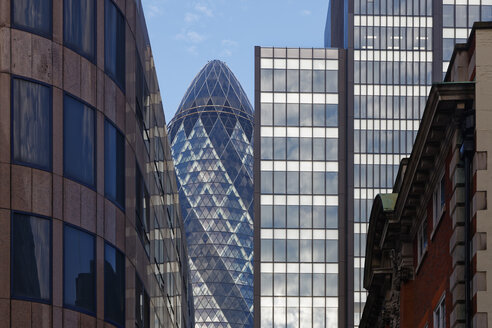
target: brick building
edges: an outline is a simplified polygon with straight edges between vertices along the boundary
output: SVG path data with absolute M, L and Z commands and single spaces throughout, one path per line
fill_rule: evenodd
M 492 327 L 492 269 L 490 237 L 492 233 L 487 197 L 492 195 L 492 173 L 486 159 L 492 148 L 492 92 L 492 23 L 475 23 L 467 43 L 456 45 L 444 82 L 432 86 L 414 146 L 410 157 L 402 161 L 392 194 L 379 194 L 375 199 L 371 212 L 365 260 L 364 286 L 369 292 L 360 327 Z
M 150 44 L 140 0 L 0 0 L 0 327 L 189 327 L 193 326 L 192 305 L 189 297 L 187 264 L 176 183 Z

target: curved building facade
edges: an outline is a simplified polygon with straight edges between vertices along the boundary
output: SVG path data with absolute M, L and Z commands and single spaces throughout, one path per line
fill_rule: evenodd
M 0 315 L 2 327 L 194 327 L 184 234 L 175 175 L 149 39 L 140 0 L 0 0 L 0 227 Z
M 183 216 L 189 255 L 189 261 L 194 300 L 196 327 L 253 327 L 253 150 L 252 146 L 253 128 L 253 109 L 244 91 L 231 71 L 222 61 L 211 61 L 200 71 L 191 84 L 184 97 L 175 116 L 169 126 L 172 152 L 178 179 L 180 200 Z

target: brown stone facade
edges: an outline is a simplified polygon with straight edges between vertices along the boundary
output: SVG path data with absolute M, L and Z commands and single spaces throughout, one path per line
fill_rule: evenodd
M 125 85 L 119 87 L 105 71 L 104 20 L 105 0 L 96 0 L 96 54 L 93 62 L 64 45 L 63 30 L 64 0 L 52 0 L 52 38 L 12 27 L 11 5 L 15 0 L 0 0 L 0 225 L 0 327 L 113 327 L 105 318 L 104 244 L 109 243 L 123 253 L 125 258 L 125 327 L 136 327 L 136 276 L 140 279 L 150 299 L 149 319 L 150 327 L 191 327 L 193 319 L 188 281 L 187 261 L 176 183 L 158 85 L 140 0 L 117 0 L 113 2 L 124 17 L 125 41 Z M 52 232 L 52 280 L 51 301 L 46 304 L 11 297 L 11 230 L 12 214 L 17 211 L 34 215 L 41 215 L 50 219 Z M 14 76 L 50 85 L 52 104 L 52 169 L 44 170 L 24 165 L 13 164 L 11 124 L 11 87 Z M 63 229 L 66 224 L 81 228 L 96 237 L 96 313 L 91 315 L 69 309 L 64 306 L 63 293 Z M 93 188 L 64 176 L 63 119 L 64 97 L 67 93 L 94 108 L 96 119 L 96 182 Z M 125 176 L 124 207 L 118 206 L 105 196 L 104 125 L 106 119 L 112 122 L 124 136 Z M 137 166 L 141 171 L 149 196 L 150 223 L 145 232 L 150 242 L 147 251 L 138 233 L 136 218 L 136 178 Z M 148 89 L 145 121 L 142 127 L 137 114 L 137 65 L 142 67 L 144 83 Z
M 492 69 L 492 23 L 476 23 L 466 44 L 456 46 L 444 83 L 434 85 L 431 90 L 411 157 L 401 163 L 399 172 L 392 194 L 378 195 L 372 208 L 367 242 L 364 286 L 369 292 L 360 327 L 492 327 L 492 301 L 489 282 L 492 270 L 489 241 L 492 228 L 487 204 L 492 186 L 487 163 L 487 155 L 492 149 L 492 129 L 490 125 L 492 117 L 492 79 L 490 73 Z

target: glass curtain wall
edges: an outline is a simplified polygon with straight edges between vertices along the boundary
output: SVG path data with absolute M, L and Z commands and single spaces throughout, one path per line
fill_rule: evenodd
M 339 141 L 338 50 L 311 49 L 261 48 L 257 60 L 260 91 L 256 111 L 257 132 L 256 149 L 262 148 L 255 159 L 260 171 L 260 189 L 258 218 L 260 253 L 255 255 L 256 274 L 260 276 L 259 294 L 261 327 L 338 327 L 339 237 L 339 176 L 338 145 Z

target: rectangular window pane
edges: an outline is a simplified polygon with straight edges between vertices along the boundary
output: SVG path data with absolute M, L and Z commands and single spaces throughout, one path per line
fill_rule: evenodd
M 11 256 L 12 274 L 12 296 L 15 297 L 43 301 L 51 301 L 51 277 L 52 273 L 51 266 L 51 220 L 15 213 L 12 218 L 12 245 Z
M 150 327 L 150 298 L 138 276 L 136 276 L 135 279 L 135 321 L 136 327 L 143 328 Z
M 52 21 L 52 0 L 11 0 L 13 16 L 12 17 L 14 26 L 20 27 L 28 30 L 32 32 L 51 37 Z
M 104 281 L 104 299 L 105 319 L 109 321 L 123 326 L 125 321 L 125 256 L 115 248 L 105 243 Z
M 96 38 L 95 33 L 95 0 L 64 0 L 64 43 L 68 46 L 87 58 L 92 61 L 95 59 Z
M 107 120 L 105 120 L 105 141 L 104 150 L 105 154 L 104 158 L 105 170 L 105 192 L 106 196 L 114 201 L 123 208 L 125 207 L 125 151 L 124 149 L 125 145 L 124 136 Z
M 96 150 L 95 135 L 95 114 L 93 109 L 65 94 L 64 101 L 64 137 L 63 141 L 64 155 L 64 175 L 94 188 L 95 184 L 95 154 Z
M 150 235 L 149 237 L 150 229 L 150 197 L 146 187 L 145 182 L 141 173 L 137 167 L 136 174 L 136 226 L 137 232 L 147 254 L 149 254 L 150 246 Z
M 107 74 L 111 76 L 120 87 L 124 89 L 125 85 L 125 22 L 122 14 L 111 0 L 106 0 L 105 3 L 105 69 Z
M 44 169 L 51 170 L 52 139 L 51 118 L 52 114 L 51 97 L 51 89 L 43 85 L 20 79 L 12 79 L 12 118 L 13 122 L 12 126 L 13 148 L 13 161 L 34 166 Z
M 64 305 L 82 310 L 91 313 L 95 313 L 96 309 L 95 305 L 96 303 L 95 297 L 96 279 L 95 269 L 96 265 L 95 260 L 95 238 L 90 234 L 66 225 L 65 224 L 64 230 Z

